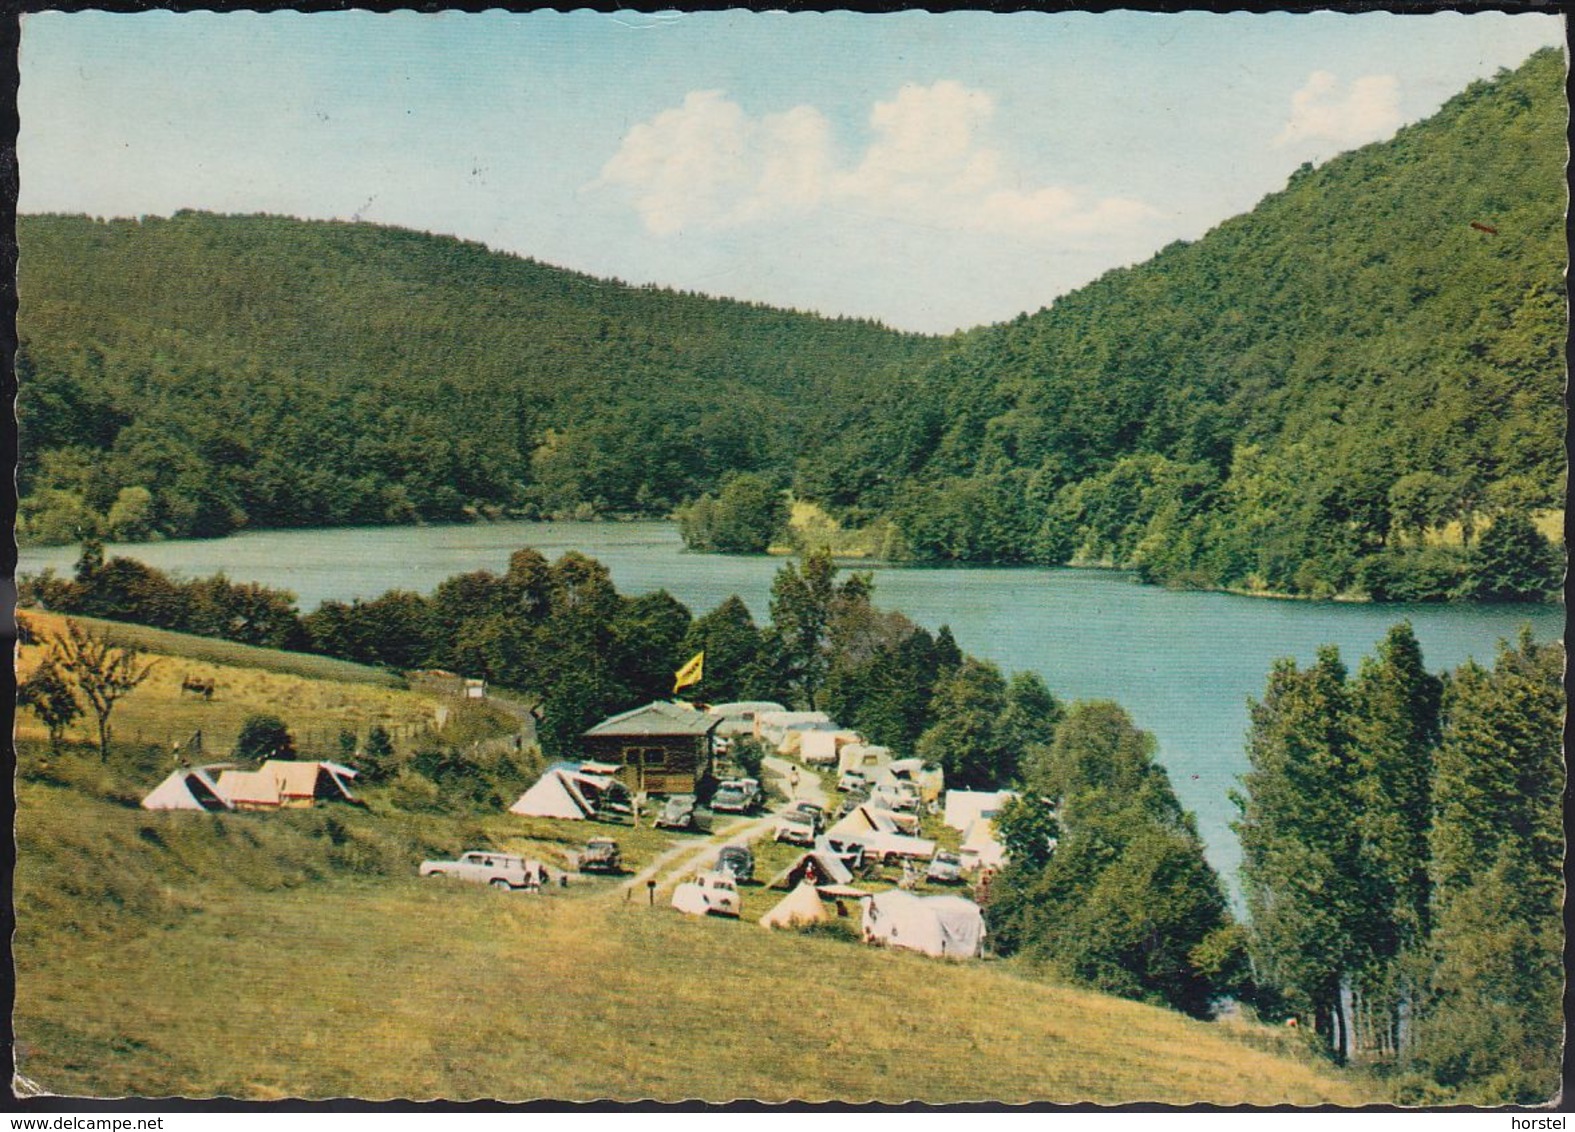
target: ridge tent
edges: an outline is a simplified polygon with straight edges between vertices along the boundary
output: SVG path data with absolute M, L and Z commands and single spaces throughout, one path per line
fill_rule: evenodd
M 1000 868 L 1005 864 L 1006 849 L 995 837 L 993 819 L 983 818 L 974 822 L 969 828 L 959 852 L 964 869 L 982 866 Z
M 222 773 L 217 783 L 219 792 L 236 810 L 277 809 L 283 804 L 279 780 L 271 773 L 260 770 L 248 771 L 229 769 Z
M 971 791 L 954 789 L 946 791 L 943 822 L 947 827 L 966 832 L 981 819 L 992 819 L 1008 801 L 1019 796 L 1016 791 Z
M 852 771 L 868 772 L 886 765 L 891 761 L 892 753 L 890 748 L 858 742 L 844 744 L 838 753 L 837 770 L 839 775 Z
M 268 760 L 258 770 L 257 774 L 271 774 L 278 783 L 279 805 L 289 808 L 308 808 L 317 800 L 355 801 L 348 787 L 347 778 L 356 776 L 356 772 L 343 765 L 316 761 Z
M 874 894 L 863 902 L 861 927 L 864 940 L 872 944 L 918 951 L 927 955 L 951 958 L 973 958 L 979 955 L 984 932 L 983 918 L 979 906 L 959 896 L 920 897 L 908 892 L 897 889 Z
M 830 919 L 831 915 L 824 906 L 821 896 L 812 885 L 806 882 L 801 882 L 768 912 L 759 919 L 760 925 L 769 929 L 791 928 Z
M 808 764 L 828 766 L 838 762 L 838 752 L 843 746 L 860 743 L 861 737 L 857 732 L 845 729 L 837 730 L 802 730 L 799 745 L 802 760 Z
M 181 767 L 170 774 L 141 801 L 142 808 L 150 810 L 195 810 L 213 812 L 232 810 L 234 806 L 223 794 L 213 773 L 227 769 L 224 763 L 199 767 Z
M 771 880 L 768 888 L 787 889 L 807 883 L 815 886 L 831 884 L 844 885 L 852 880 L 851 872 L 835 852 L 831 851 L 829 845 L 805 852 L 791 865 Z

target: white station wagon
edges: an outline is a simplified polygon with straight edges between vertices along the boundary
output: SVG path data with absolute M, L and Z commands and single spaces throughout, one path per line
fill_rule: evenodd
M 541 884 L 545 869 L 535 861 L 527 861 L 521 857 L 488 851 L 467 851 L 456 860 L 426 860 L 421 863 L 419 870 L 421 876 L 451 877 L 501 888 L 522 888 Z

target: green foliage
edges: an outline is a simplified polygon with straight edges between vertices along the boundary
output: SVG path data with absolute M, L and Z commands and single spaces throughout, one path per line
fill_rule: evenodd
M 374 724 L 369 730 L 365 746 L 358 756 L 357 767 L 365 781 L 376 784 L 394 780 L 401 766 L 388 730 L 381 725 Z
M 1563 557 L 1522 513 L 1509 513 L 1497 517 L 1479 539 L 1471 556 L 1471 591 L 1476 598 L 1487 601 L 1515 601 L 1540 600 L 1555 594 L 1562 580 L 1564 569 Z
M 135 649 L 113 644 L 103 631 L 89 628 L 76 621 L 68 621 L 64 633 L 51 641 L 49 656 L 58 672 L 70 680 L 75 692 L 94 715 L 101 761 L 108 761 L 112 734 L 110 719 L 116 704 L 145 681 L 157 661 L 144 661 Z
M 1329 596 L 1363 589 L 1382 600 L 1435 600 L 1467 593 L 1535 600 L 1557 575 L 1530 539 L 1481 564 L 1471 586 L 1461 555 L 1422 549 L 1426 537 L 1457 521 L 1469 545 L 1482 512 L 1528 513 L 1562 505 L 1565 299 L 1563 58 L 1545 49 L 1522 66 L 1449 101 L 1432 120 L 1293 176 L 1287 187 L 1193 243 L 1175 243 L 1138 267 L 1117 269 L 1032 316 L 956 337 L 943 358 L 915 370 L 801 463 L 794 491 L 856 522 L 887 514 L 917 561 L 1098 562 L 1134 569 L 1153 582 Z
M 691 622 L 677 653 L 687 658 L 703 651 L 706 657 L 703 681 L 699 687 L 707 701 L 715 703 L 732 702 L 747 698 L 770 698 L 777 690 L 770 686 L 769 668 L 763 655 L 763 637 L 744 602 L 733 594 L 711 611 Z
M 678 513 L 680 531 L 686 545 L 695 550 L 734 554 L 762 554 L 786 532 L 789 510 L 786 498 L 769 476 L 745 473 L 728 478 L 716 499 L 707 493 Z
M 234 757 L 243 761 L 261 761 L 274 758 L 290 760 L 296 758 L 297 754 L 293 738 L 282 718 L 269 714 L 252 714 L 243 719 L 234 748 Z
M 56 656 L 50 653 L 27 678 L 19 683 L 16 690 L 16 706 L 31 709 L 48 730 L 52 750 L 59 752 L 65 732 L 83 713 L 83 707 L 78 699 L 73 685 Z
M 1516 648 L 1503 647 L 1492 672 L 1468 662 L 1445 681 L 1427 673 L 1410 626 L 1398 625 L 1349 685 L 1331 649 L 1306 673 L 1287 661 L 1275 666 L 1264 701 L 1254 706 L 1242 824 L 1243 880 L 1253 915 L 1249 943 L 1260 991 L 1282 994 L 1289 1010 L 1310 1014 L 1336 1054 L 1380 1058 L 1397 1067 L 1396 1096 L 1417 1103 L 1544 1104 L 1559 1083 L 1563 835 L 1560 808 L 1564 778 L 1561 743 L 1563 649 L 1522 638 Z
M 870 575 L 855 573 L 839 585 L 835 580 L 837 569 L 828 550 L 815 550 L 804 556 L 799 567 L 790 562 L 777 571 L 771 587 L 770 610 L 772 623 L 767 645 L 780 684 L 792 690 L 798 700 L 812 710 L 817 710 L 817 699 L 831 667 L 831 631 L 834 618 L 856 607 L 867 606 L 872 586 Z
M 30 296 L 17 357 L 22 426 L 20 535 L 34 542 L 70 542 L 101 531 L 119 537 L 219 535 L 238 528 L 463 520 L 494 515 L 666 514 L 683 501 L 719 489 L 729 473 L 788 473 L 798 448 L 833 435 L 871 375 L 936 354 L 937 342 L 857 320 L 820 318 L 756 305 L 594 279 L 450 238 L 370 225 L 182 212 L 169 219 L 98 221 L 78 216 L 32 216 L 19 219 L 22 286 Z
M 1238 985 L 1241 977 L 1226 932 L 1231 925 L 1217 877 L 1207 863 L 1192 820 L 1178 805 L 1163 769 L 1152 761 L 1154 743 L 1114 703 L 1075 704 L 1059 725 L 1042 775 L 1059 800 L 1055 817 L 1043 802 L 1031 796 L 1008 805 L 998 821 L 1011 856 L 991 895 L 990 926 L 998 950 L 1040 955 L 1071 975 L 1111 993 L 1161 1003 L 1204 1017 L 1216 997 Z

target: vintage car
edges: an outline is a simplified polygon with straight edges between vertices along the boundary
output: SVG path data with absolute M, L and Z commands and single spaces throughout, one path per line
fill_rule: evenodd
M 545 871 L 539 863 L 511 855 L 487 851 L 467 851 L 454 860 L 424 860 L 419 867 L 419 876 L 447 877 L 504 888 L 515 889 L 541 886 Z
M 868 783 L 863 773 L 857 770 L 848 770 L 843 772 L 838 781 L 837 788 L 839 792 L 862 791 L 867 789 Z
M 749 813 L 756 809 L 763 800 L 763 794 L 757 780 L 750 778 L 729 779 L 720 784 L 712 798 L 711 808 L 718 813 Z
M 812 814 L 802 810 L 794 809 L 785 812 L 779 816 L 773 829 L 773 840 L 808 847 L 812 846 L 819 831 L 818 823 Z
M 719 852 L 714 870 L 719 873 L 727 873 L 733 876 L 738 883 L 747 883 L 753 879 L 754 860 L 752 852 L 744 845 L 725 845 Z
M 730 873 L 714 872 L 703 872 L 696 875 L 693 880 L 679 885 L 674 891 L 671 903 L 674 908 L 687 914 L 698 915 L 714 914 L 737 918 L 741 912 L 741 901 L 734 878 Z
M 596 872 L 614 874 L 622 870 L 621 854 L 617 843 L 613 838 L 598 837 L 590 839 L 578 857 L 578 868 L 581 873 Z
M 654 827 L 679 830 L 706 831 L 710 828 L 710 815 L 698 806 L 696 797 L 691 794 L 680 794 L 669 797 L 657 812 L 653 820 Z

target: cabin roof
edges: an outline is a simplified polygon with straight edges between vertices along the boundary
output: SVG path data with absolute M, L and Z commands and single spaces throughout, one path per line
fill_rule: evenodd
M 610 717 L 584 733 L 585 737 L 612 736 L 702 736 L 714 730 L 722 720 L 683 704 L 659 701 Z

